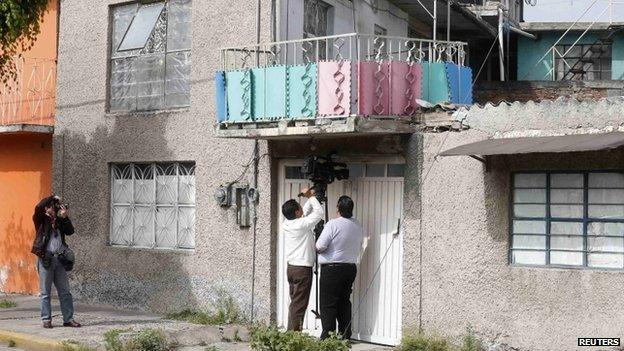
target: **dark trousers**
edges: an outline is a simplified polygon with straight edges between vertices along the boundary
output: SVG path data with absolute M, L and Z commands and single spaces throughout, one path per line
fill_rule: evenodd
M 320 287 L 320 309 L 322 328 L 321 340 L 329 337 L 329 332 L 336 332 L 336 320 L 338 323 L 338 332 L 344 339 L 349 340 L 351 337 L 351 307 L 350 296 L 352 292 L 352 288 L 357 272 L 356 264 L 339 264 L 327 264 L 321 266 Z
M 289 293 L 291 301 L 289 307 L 288 330 L 301 331 L 304 318 L 307 309 L 312 283 L 312 276 L 313 274 L 312 267 L 287 265 L 287 277 L 289 285 Z

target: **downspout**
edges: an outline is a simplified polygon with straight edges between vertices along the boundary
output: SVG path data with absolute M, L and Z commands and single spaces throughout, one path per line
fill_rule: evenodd
M 537 40 L 537 36 L 535 36 L 535 35 L 522 30 L 513 26 L 509 26 L 509 29 L 510 31 L 520 35 L 524 36 L 533 40 Z
M 450 34 L 451 28 L 450 30 L 451 22 L 451 8 L 450 6 L 451 0 L 447 0 L 447 34 L 446 32 L 447 39 L 446 39 L 449 43 L 450 41 Z
M 433 50 L 432 57 L 432 61 L 435 62 L 436 60 L 436 52 L 437 28 L 437 0 L 433 0 L 433 29 L 432 38 L 434 47 Z
M 498 11 L 498 30 L 499 52 L 499 65 L 500 77 L 500 81 L 505 81 L 504 55 L 504 48 L 503 25 L 503 11 L 499 6 Z
M 253 201 L 252 235 L 253 236 L 252 251 L 252 265 L 251 300 L 250 322 L 254 322 L 255 298 L 255 285 L 256 263 L 257 230 L 257 212 L 258 206 L 257 201 Z M 257 68 L 259 65 L 260 57 L 259 46 L 260 42 L 261 18 L 261 0 L 257 0 L 256 9 L 256 44 L 259 44 L 256 48 L 255 63 Z M 257 192 L 258 184 L 259 162 L 259 143 L 258 139 L 254 139 L 253 162 L 253 171 L 252 186 Z

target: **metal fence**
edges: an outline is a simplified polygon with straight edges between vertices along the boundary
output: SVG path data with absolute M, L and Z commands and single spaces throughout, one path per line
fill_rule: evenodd
M 56 75 L 56 60 L 52 59 L 28 58 L 14 58 L 16 73 L 16 79 L 11 79 L 0 86 L 0 125 L 19 124 L 30 124 L 53 125 L 55 113 Z

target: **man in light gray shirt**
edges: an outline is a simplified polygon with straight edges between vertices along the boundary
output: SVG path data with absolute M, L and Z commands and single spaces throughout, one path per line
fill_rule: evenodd
M 336 320 L 338 323 L 338 332 L 346 340 L 351 339 L 351 307 L 350 296 L 352 292 L 352 286 L 356 277 L 357 271 L 356 265 L 358 261 L 364 237 L 362 226 L 356 219 L 352 218 L 354 205 L 352 199 L 347 196 L 341 196 L 338 201 L 337 209 L 340 217 L 327 222 L 316 244 L 316 248 L 319 255 L 318 259 L 321 266 L 320 287 L 320 309 L 322 328 L 321 340 L 329 337 L 329 333 L 336 331 Z

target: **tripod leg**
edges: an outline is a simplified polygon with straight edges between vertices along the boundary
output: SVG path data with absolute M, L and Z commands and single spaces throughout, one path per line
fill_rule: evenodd
M 311 312 L 315 315 L 316 319 L 320 319 L 319 302 L 319 291 L 320 293 L 319 286 L 319 268 L 320 268 L 318 264 L 318 253 L 317 256 L 317 260 L 315 263 L 315 292 L 316 290 L 315 297 L 315 309 Z

